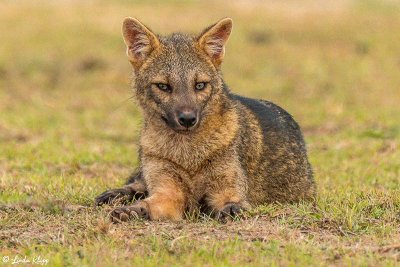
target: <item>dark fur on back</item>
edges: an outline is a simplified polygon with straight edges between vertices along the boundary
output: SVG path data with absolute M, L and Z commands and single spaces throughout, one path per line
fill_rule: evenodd
M 311 166 L 307 159 L 307 153 L 305 143 L 299 127 L 291 115 L 280 107 L 268 101 L 253 99 L 231 94 L 232 99 L 239 102 L 245 109 L 249 109 L 255 116 L 262 131 L 262 136 L 263 143 L 262 156 L 263 160 L 259 164 L 257 170 L 253 175 L 254 183 L 253 187 L 259 189 L 263 196 L 254 196 L 254 202 L 268 203 L 276 201 L 281 203 L 297 201 L 302 198 L 313 197 L 313 191 L 314 185 L 310 189 L 310 184 L 314 184 Z M 242 158 L 241 162 L 246 162 L 251 161 L 251 156 L 246 160 L 246 155 L 252 154 L 252 150 L 247 144 L 251 143 L 251 137 L 254 135 L 244 126 L 242 135 L 244 137 L 239 147 L 241 152 Z M 245 170 L 249 167 L 243 166 Z M 262 177 L 262 179 L 257 179 L 257 177 Z

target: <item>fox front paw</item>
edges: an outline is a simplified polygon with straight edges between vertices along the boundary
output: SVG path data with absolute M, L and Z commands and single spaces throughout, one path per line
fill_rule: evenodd
M 144 202 L 137 202 L 139 203 L 130 206 L 120 207 L 117 208 L 112 211 L 110 215 L 110 218 L 113 223 L 118 223 L 125 222 L 129 220 L 142 218 L 143 219 L 148 219 L 150 218 L 147 206 Z
M 230 202 L 226 204 L 225 205 L 219 212 L 218 211 L 217 218 L 220 222 L 225 223 L 229 221 L 231 221 L 236 218 L 242 213 L 243 209 L 239 203 Z

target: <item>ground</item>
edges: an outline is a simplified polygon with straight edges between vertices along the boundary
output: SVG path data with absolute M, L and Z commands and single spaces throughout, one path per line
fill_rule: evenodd
M 0 265 L 8 265 L 16 258 L 30 260 L 48 260 L 49 266 L 112 266 L 116 263 L 122 266 L 189 266 L 264 265 L 271 266 L 348 265 L 357 266 L 400 266 L 400 33 L 400 2 L 387 0 L 339 1 L 198 1 L 43 1 L 1 1 L 0 9 Z M 246 96 L 262 98 L 275 102 L 293 114 L 303 129 L 318 188 L 316 204 L 266 205 L 248 212 L 245 219 L 222 225 L 212 219 L 193 216 L 179 223 L 135 221 L 118 225 L 111 225 L 108 217 L 111 207 L 93 207 L 94 197 L 106 189 L 120 186 L 137 164 L 137 142 L 141 118 L 129 87 L 131 73 L 121 35 L 121 22 L 127 16 L 136 16 L 157 32 L 166 34 L 174 31 L 197 32 L 226 15 L 234 19 L 233 33 L 227 47 L 223 71 L 227 84 L 236 92 Z

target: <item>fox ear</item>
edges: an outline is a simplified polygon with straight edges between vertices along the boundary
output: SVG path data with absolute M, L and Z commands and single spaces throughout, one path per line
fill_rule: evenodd
M 127 55 L 130 61 L 135 68 L 139 68 L 142 64 L 151 53 L 160 46 L 160 42 L 154 33 L 136 19 L 132 18 L 126 18 L 123 23 L 122 31 L 123 35 L 124 41 L 127 47 Z
M 202 32 L 198 38 L 198 43 L 201 49 L 203 49 L 211 59 L 214 64 L 218 67 L 222 62 L 224 56 L 225 50 L 225 45 L 230 35 L 232 28 L 232 19 L 228 18 L 224 18 L 215 24 L 209 27 Z

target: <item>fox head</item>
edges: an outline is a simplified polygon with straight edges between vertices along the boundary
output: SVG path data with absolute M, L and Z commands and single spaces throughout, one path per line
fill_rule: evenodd
M 225 46 L 232 29 L 232 22 L 231 18 L 226 18 L 207 28 L 197 36 L 191 36 L 179 33 L 174 33 L 165 37 L 154 34 L 150 29 L 134 18 L 126 18 L 123 23 L 122 31 L 127 50 L 127 55 L 134 71 L 134 89 L 138 102 L 147 118 L 158 120 L 173 130 L 179 133 L 189 133 L 197 129 L 212 111 L 212 107 L 224 94 L 223 80 L 220 71 L 220 67 L 224 56 Z

